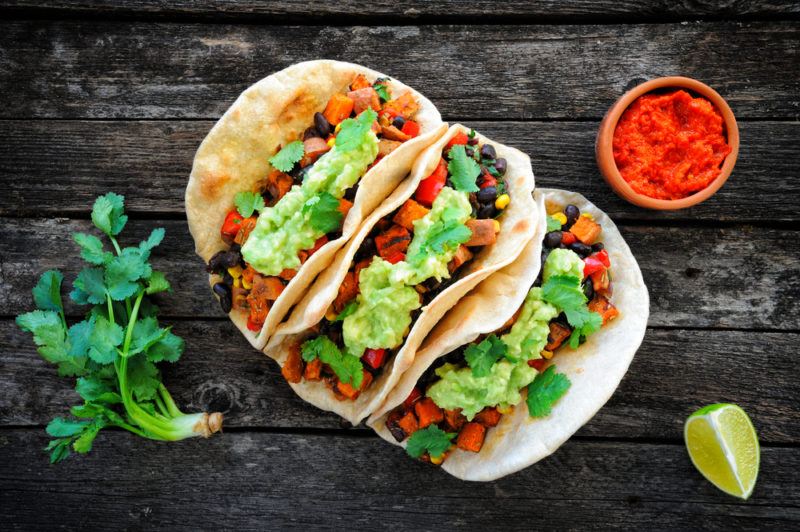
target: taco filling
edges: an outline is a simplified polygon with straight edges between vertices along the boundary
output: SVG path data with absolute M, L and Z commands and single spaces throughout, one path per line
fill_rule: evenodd
M 376 379 L 402 346 L 422 309 L 454 281 L 483 246 L 494 244 L 500 227 L 498 219 L 511 202 L 503 187 L 507 160 L 497 157 L 494 147 L 488 143 L 480 146 L 474 133 L 459 132 L 448 142 L 434 171 L 421 181 L 413 195 L 395 211 L 381 218 L 361 244 L 329 310 L 310 336 L 290 346 L 282 371 L 288 382 L 324 381 L 339 400 L 354 400 Z
M 284 145 L 269 161 L 273 169 L 256 190 L 241 191 L 235 195 L 235 208 L 228 213 L 219 231 L 227 247 L 210 258 L 206 270 L 221 277 L 212 287 L 225 314 L 234 311 L 246 313 L 248 330 L 256 332 L 261 330 L 272 305 L 306 260 L 329 241 L 339 237 L 346 216 L 354 202 L 360 178 L 375 164 L 406 141 L 419 135 L 420 127 L 414 118 L 420 106 L 409 91 L 393 99 L 386 78 L 370 81 L 360 73 L 349 86 L 349 91 L 333 95 L 323 112 L 316 112 L 312 122 L 299 139 Z
M 556 373 L 554 366 L 545 367 L 560 349 L 577 348 L 586 338 L 619 314 L 610 300 L 612 292 L 609 256 L 599 238 L 603 228 L 588 214 L 582 214 L 574 204 L 548 210 L 547 232 L 544 236 L 541 271 L 517 313 L 499 331 L 478 337 L 473 343 L 461 347 L 440 358 L 422 376 L 405 401 L 389 413 L 384 424 L 398 442 L 407 441 L 407 451 L 411 456 L 439 465 L 454 448 L 477 453 L 481 450 L 487 432 L 523 400 L 523 390 L 527 389 L 527 406 L 531 417 L 548 416 L 552 405 L 568 390 L 570 383 L 565 375 Z

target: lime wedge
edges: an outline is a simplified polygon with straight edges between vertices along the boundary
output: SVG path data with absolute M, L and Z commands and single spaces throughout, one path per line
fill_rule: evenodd
M 754 488 L 759 470 L 760 452 L 756 431 L 748 415 L 738 405 L 723 403 L 706 406 L 695 412 L 687 419 L 684 429 L 684 436 L 687 449 L 693 464 L 704 477 L 718 488 L 728 494 L 745 499 L 750 496 Z

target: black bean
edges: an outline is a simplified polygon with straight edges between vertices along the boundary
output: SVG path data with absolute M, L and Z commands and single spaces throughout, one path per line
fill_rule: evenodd
M 496 152 L 494 147 L 490 144 L 484 144 L 481 148 L 480 152 L 483 159 L 496 159 Z
M 501 175 L 505 175 L 507 168 L 507 162 L 505 158 L 497 158 L 494 166 L 496 171 Z
M 300 168 L 293 177 L 297 183 L 302 183 L 306 176 L 313 166 L 313 164 L 305 167 Z M 299 163 L 295 167 L 299 167 Z
M 220 264 L 225 268 L 231 268 L 237 266 L 240 262 L 242 258 L 241 254 L 237 251 L 227 251 L 220 259 Z
M 205 270 L 209 273 L 217 272 L 223 270 L 223 268 L 220 262 L 223 256 L 227 252 L 223 250 L 218 252 L 212 256 L 207 265 Z
M 573 251 L 581 257 L 582 259 L 588 256 L 593 252 L 591 247 L 580 242 L 575 242 L 569 245 L 569 249 Z
M 396 128 L 402 130 L 402 129 L 405 124 L 406 120 L 401 116 L 396 116 L 392 123 L 392 125 Z
M 358 190 L 358 184 L 357 184 L 345 191 L 344 198 L 345 199 L 352 202 L 355 198 L 356 194 Z
M 562 231 L 551 231 L 546 234 L 544 238 L 544 244 L 545 248 L 551 249 L 556 248 L 561 244 L 562 238 Z
M 593 283 L 591 278 L 587 278 L 583 284 L 583 290 L 584 294 L 589 301 L 593 300 L 594 292 Z
M 221 282 L 214 284 L 213 289 L 214 293 L 218 296 L 221 308 L 223 312 L 227 314 L 231 311 L 232 303 L 232 295 L 231 288 L 227 285 Z
M 468 146 L 468 147 L 465 148 L 465 154 L 468 156 L 466 157 L 473 158 L 474 156 L 474 148 Z
M 373 238 L 369 237 L 364 240 L 356 253 L 355 257 L 357 261 L 358 261 L 372 257 L 376 252 L 375 246 Z
M 599 242 L 598 242 L 592 245 L 592 251 L 595 252 L 603 251 L 604 247 L 603 243 Z
M 568 229 L 575 223 L 580 215 L 580 211 L 578 207 L 574 205 L 570 204 L 565 207 L 564 211 L 567 221 L 565 225 L 564 223 L 564 228 Z
M 494 204 L 490 203 L 482 206 L 478 212 L 478 219 L 485 219 L 494 218 L 497 211 Z
M 552 249 L 544 248 L 541 253 L 541 260 L 542 268 L 546 261 Z
M 304 132 L 303 136 L 303 140 L 307 140 L 311 138 L 317 138 L 321 136 L 316 128 L 317 127 L 308 127 Z
M 467 144 L 471 146 L 473 146 L 477 145 L 479 141 L 478 140 L 477 136 L 474 137 L 469 139 L 468 138 Z
M 322 138 L 327 138 L 330 133 L 331 133 L 332 129 L 331 125 L 321 112 L 317 112 L 314 116 L 314 123 L 317 130 L 319 134 Z
M 495 187 L 490 186 L 485 188 L 480 189 L 477 193 L 477 200 L 483 204 L 487 204 L 496 200 L 497 195 L 497 191 Z

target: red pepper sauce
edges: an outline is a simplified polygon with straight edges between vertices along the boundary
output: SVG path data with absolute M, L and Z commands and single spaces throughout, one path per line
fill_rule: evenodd
M 616 165 L 625 181 L 638 193 L 657 199 L 678 199 L 687 197 L 707 187 L 719 174 L 722 163 L 731 150 L 725 138 L 722 117 L 710 101 L 704 98 L 694 98 L 684 89 L 664 94 L 649 94 L 639 97 L 623 114 L 615 130 L 613 140 L 613 152 Z

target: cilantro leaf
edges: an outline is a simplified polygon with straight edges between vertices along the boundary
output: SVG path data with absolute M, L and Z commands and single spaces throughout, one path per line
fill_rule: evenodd
M 172 363 L 176 362 L 183 353 L 185 345 L 184 340 L 167 329 L 166 334 L 153 344 L 146 350 L 146 358 L 152 362 L 159 362 L 164 361 Z
M 556 219 L 552 216 L 547 215 L 546 219 L 547 225 L 547 232 L 555 231 L 559 231 L 563 228 L 561 222 Z
M 335 322 L 342 321 L 347 317 L 355 312 L 358 308 L 358 304 L 356 300 L 351 300 L 353 301 L 348 302 L 343 309 L 336 317 L 333 321 Z
M 245 218 L 250 217 L 254 211 L 261 212 L 266 206 L 262 195 L 254 192 L 246 191 L 236 193 L 234 200 L 235 205 L 239 213 Z
M 53 437 L 67 437 L 79 434 L 89 423 L 84 421 L 71 420 L 59 417 L 52 420 L 46 427 L 46 432 Z
M 407 454 L 417 459 L 427 452 L 433 458 L 439 458 L 448 450 L 452 443 L 452 439 L 456 436 L 456 433 L 446 433 L 434 424 L 427 427 L 416 431 L 409 437 L 406 448 Z
M 373 124 L 377 118 L 377 113 L 371 108 L 364 111 L 355 118 L 348 118 L 341 122 L 341 127 L 339 132 L 335 138 L 335 147 L 340 151 L 344 152 L 353 150 L 359 147 L 363 143 L 365 138 L 370 132 Z
M 117 403 L 121 402 L 121 398 L 111 387 L 108 383 L 95 376 L 83 377 L 78 379 L 76 385 L 76 391 L 86 402 L 96 401 L 108 403 Z M 90 410 L 73 410 L 72 413 L 78 417 L 84 417 L 85 414 L 89 414 Z M 94 411 L 95 415 L 101 409 L 95 406 Z M 94 416 L 85 416 L 89 418 Z
M 489 375 L 492 367 L 495 363 L 507 353 L 507 346 L 496 335 L 492 334 L 478 344 L 470 344 L 466 349 L 464 353 L 465 358 L 472 371 L 473 376 L 478 377 L 485 377 Z
M 477 192 L 479 188 L 476 183 L 476 179 L 480 174 L 480 166 L 472 159 L 466 155 L 464 144 L 451 147 L 448 156 L 450 160 L 448 164 L 448 171 L 452 182 L 456 190 L 464 192 Z
M 70 327 L 68 331 L 68 337 L 70 346 L 69 355 L 72 357 L 80 357 L 87 356 L 88 351 L 91 341 L 91 334 L 94 328 L 96 317 L 92 316 L 86 320 L 75 324 Z
M 100 364 L 109 364 L 113 362 L 117 359 L 117 347 L 121 345 L 124 335 L 124 331 L 118 324 L 111 322 L 102 316 L 98 316 L 95 321 L 95 325 L 90 335 L 90 346 L 88 352 L 89 357 L 94 361 Z
M 363 365 L 359 357 L 341 351 L 336 344 L 326 336 L 319 336 L 311 340 L 304 342 L 301 348 L 301 356 L 306 362 L 310 362 L 318 358 L 324 363 L 330 366 L 341 382 L 347 384 L 351 384 L 355 388 L 359 388 L 363 380 Z
M 302 159 L 304 152 L 304 145 L 302 141 L 297 140 L 288 144 L 282 148 L 279 152 L 269 159 L 270 164 L 279 171 L 283 172 L 287 172 L 291 171 L 295 164 Z
M 577 309 L 573 309 L 565 311 L 568 320 L 574 328 L 569 339 L 569 346 L 574 349 L 578 347 L 580 343 L 580 338 L 587 336 L 599 330 L 602 325 L 602 316 L 595 312 L 591 311 L 586 307 L 582 307 Z
M 339 210 L 339 200 L 327 192 L 322 192 L 321 194 L 310 199 L 303 205 L 302 212 L 307 215 L 311 226 L 316 230 L 323 233 L 327 233 L 338 229 L 341 225 L 343 217 L 343 213 Z
M 106 289 L 103 278 L 103 270 L 99 268 L 86 267 L 78 275 L 73 284 L 74 290 L 70 293 L 70 297 L 78 304 L 101 304 L 106 302 Z
M 566 392 L 570 388 L 571 383 L 565 374 L 560 374 L 555 372 L 555 366 L 550 366 L 542 373 L 538 375 L 528 387 L 527 401 L 530 417 L 543 417 L 550 414 L 553 406 Z
M 63 279 L 63 275 L 57 270 L 48 270 L 42 274 L 36 285 L 32 291 L 35 303 L 38 309 L 43 310 L 55 311 L 63 313 L 63 305 L 60 292 Z
M 130 345 L 129 356 L 137 354 L 147 350 L 156 343 L 165 337 L 169 330 L 160 328 L 157 321 L 154 317 L 149 317 L 138 320 L 135 324 L 132 335 L 132 342 Z
M 109 296 L 114 300 L 120 301 L 133 295 L 139 290 L 140 286 L 136 281 L 141 278 L 148 278 L 153 271 L 146 260 L 144 253 L 149 253 L 149 250 L 144 252 L 136 248 L 125 248 L 121 255 L 115 257 L 107 264 L 105 274 L 105 283 L 108 289 Z
M 149 258 L 150 252 L 162 242 L 165 235 L 165 229 L 160 227 L 154 229 L 146 240 L 141 242 L 138 247 L 139 254 L 145 260 Z
M 65 328 L 60 316 L 56 312 L 36 310 L 16 317 L 16 324 L 24 331 L 31 332 L 39 354 L 48 362 L 58 365 L 58 370 L 61 377 L 84 374 L 86 358 L 70 357 Z
M 127 215 L 123 215 L 124 209 L 124 196 L 113 193 L 109 193 L 97 198 L 94 204 L 91 217 L 95 226 L 110 237 L 119 234 L 124 227 L 128 219 Z
M 156 395 L 160 383 L 158 368 L 144 356 L 133 356 L 128 361 L 128 381 L 132 391 L 138 401 L 145 401 L 152 400 Z
M 146 295 L 150 295 L 171 290 L 171 285 L 167 280 L 164 273 L 155 269 L 147 279 Z
M 577 308 L 585 304 L 587 299 L 581 287 L 581 281 L 578 277 L 565 275 L 552 275 L 542 286 L 542 297 L 549 303 L 563 310 Z
M 437 253 L 442 253 L 447 250 L 451 250 L 456 248 L 461 244 L 469 240 L 472 235 L 471 231 L 464 225 L 459 224 L 454 226 L 444 227 L 441 231 L 434 233 L 424 245 L 425 246 Z
M 80 454 L 86 454 L 91 450 L 93 442 L 100 430 L 106 426 L 106 423 L 101 418 L 95 420 L 90 426 L 86 428 L 78 438 L 76 438 L 72 445 L 74 451 Z
M 109 252 L 103 250 L 103 244 L 100 239 L 93 235 L 82 233 L 76 233 L 72 235 L 74 240 L 81 249 L 80 255 L 85 261 L 95 265 L 102 265 L 112 258 L 113 255 Z
M 378 78 L 373 85 L 374 90 L 376 91 L 381 101 L 385 102 L 391 100 L 391 95 L 390 95 L 388 86 L 385 82 L 390 78 Z

